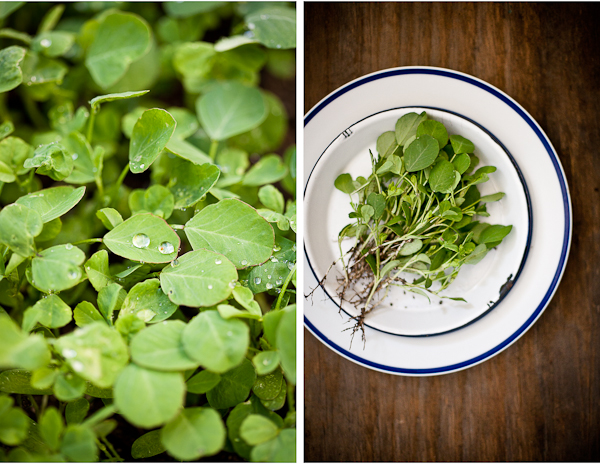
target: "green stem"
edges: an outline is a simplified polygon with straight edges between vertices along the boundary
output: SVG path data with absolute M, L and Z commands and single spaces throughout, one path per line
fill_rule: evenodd
M 71 245 L 77 245 L 91 243 L 102 243 L 104 239 L 100 238 L 89 238 L 91 239 L 87 239 L 75 242 Z
M 93 133 L 93 127 L 94 127 L 96 111 L 92 108 L 90 112 L 90 115 L 87 128 L 86 137 L 87 141 L 91 144 Z
M 124 461 L 120 456 L 108 439 L 105 437 L 101 437 L 102 442 L 105 444 L 119 462 L 123 462 Z
M 112 187 L 113 191 L 113 195 L 117 195 L 124 180 L 129 171 L 130 167 L 128 162 L 127 164 L 122 171 L 114 186 Z M 112 202 L 112 197 L 110 201 Z
M 117 410 L 113 404 L 110 404 L 99 410 L 82 423 L 83 426 L 92 427 L 115 414 Z
M 40 413 L 40 409 L 37 402 L 34 397 L 30 394 L 26 395 L 34 408 L 36 416 L 39 418 Z
M 276 302 L 276 304 L 274 310 L 279 310 L 283 297 L 284 294 L 287 289 L 287 287 L 291 281 L 292 277 L 294 274 L 296 270 L 297 264 L 294 264 L 294 266 L 290 271 L 287 276 L 281 288 L 281 291 Z
M 213 160 L 215 160 L 217 152 L 219 141 L 215 140 L 212 140 L 209 153 L 209 157 Z
M 116 458 L 112 455 L 110 453 L 106 446 L 97 438 L 96 437 L 95 441 L 98 447 L 108 458 L 108 462 L 113 462 L 115 459 Z

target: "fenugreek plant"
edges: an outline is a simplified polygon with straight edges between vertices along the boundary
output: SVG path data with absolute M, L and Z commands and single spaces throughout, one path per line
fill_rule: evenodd
M 511 230 L 513 226 L 493 225 L 475 220 L 476 216 L 487 217 L 486 203 L 497 201 L 505 196 L 502 192 L 481 196 L 477 186 L 489 180 L 488 175 L 497 170 L 493 165 L 476 168 L 480 160 L 473 154 L 475 148 L 472 142 L 458 134 L 449 136 L 443 123 L 428 119 L 427 114 L 407 113 L 397 121 L 394 131 L 383 132 L 377 139 L 377 157 L 370 153 L 372 171 L 368 178 L 360 176 L 353 180 L 349 174 L 341 174 L 335 181 L 336 188 L 349 195 L 352 208 L 350 215 L 354 222 L 344 227 L 339 234 L 340 252 L 344 270 L 337 293 L 341 301 L 354 305 L 361 314 L 354 317 L 353 334 L 360 329 L 364 338 L 365 317 L 383 301 L 392 287 L 399 287 L 428 298 L 432 294 L 440 297 L 465 301 L 460 296 L 450 297 L 442 293 L 455 279 L 464 264 L 476 264 L 482 260 L 490 249 L 496 247 Z M 346 254 L 342 252 L 341 242 L 346 238 L 354 239 L 354 244 Z M 407 277 L 410 273 L 417 276 L 412 280 Z
M 295 10 L 289 4 L 207 2 L 26 4 L 0 3 L 0 340 L 0 461 L 118 461 L 147 458 L 155 460 L 212 460 L 295 461 L 296 310 L 295 305 L 296 260 L 295 149 L 283 98 L 294 103 Z

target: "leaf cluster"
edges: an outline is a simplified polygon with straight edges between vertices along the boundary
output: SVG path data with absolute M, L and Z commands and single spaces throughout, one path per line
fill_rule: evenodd
M 164 453 L 179 461 L 218 455 L 256 461 L 295 461 L 296 309 L 295 305 L 296 261 L 295 146 L 283 144 L 291 126 L 281 97 L 260 86 L 263 75 L 282 83 L 294 76 L 295 10 L 288 4 L 208 2 L 31 4 L 15 3 L 0 6 L 0 324 L 0 461 L 117 461 L 148 458 Z M 125 433 L 138 427 L 138 437 Z
M 340 252 L 342 239 L 353 238 L 356 244 L 349 251 L 347 260 L 343 259 L 345 275 L 338 290 L 339 299 L 353 303 L 360 310 L 353 332 L 363 328 L 365 316 L 384 300 L 392 287 L 399 287 L 428 298 L 432 294 L 444 298 L 449 298 L 442 293 L 456 278 L 463 265 L 475 265 L 510 232 L 513 226 L 495 225 L 479 221 L 477 217 L 489 217 L 485 204 L 503 199 L 503 191 L 482 197 L 477 186 L 489 180 L 489 175 L 497 170 L 494 166 L 477 167 L 479 160 L 474 154 L 475 146 L 471 141 L 459 135 L 449 135 L 443 123 L 428 118 L 426 112 L 419 114 L 412 112 L 399 118 L 393 131 L 386 131 L 377 138 L 377 157 L 370 153 L 372 171 L 368 178 L 360 176 L 354 179 L 348 174 L 342 174 L 335 179 L 335 187 L 350 196 L 352 211 L 349 216 L 355 220 L 339 232 Z M 406 276 L 417 274 L 412 281 Z

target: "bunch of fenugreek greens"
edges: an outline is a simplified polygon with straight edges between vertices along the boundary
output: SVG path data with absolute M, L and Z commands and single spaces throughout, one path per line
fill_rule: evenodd
M 337 176 L 335 187 L 349 195 L 353 211 L 348 216 L 356 221 L 344 227 L 339 234 L 340 253 L 345 273 L 337 290 L 341 304 L 345 301 L 356 307 L 361 313 L 354 318 L 353 334 L 361 328 L 364 337 L 364 317 L 384 300 L 392 286 L 398 286 L 412 292 L 426 296 L 432 294 L 447 298 L 439 293 L 451 284 L 464 264 L 476 264 L 511 231 L 512 226 L 492 225 L 474 220 L 475 216 L 487 216 L 486 203 L 500 200 L 504 193 L 481 196 L 477 185 L 489 180 L 488 175 L 497 169 L 493 166 L 484 166 L 473 172 L 479 161 L 473 153 L 475 148 L 473 143 L 460 135 L 449 135 L 443 123 L 428 119 L 425 112 L 418 114 L 413 112 L 404 115 L 396 122 L 395 131 L 386 131 L 378 137 L 376 147 L 379 155 L 376 159 L 370 151 L 372 172 L 368 178 L 360 176 L 355 180 L 347 173 Z M 354 238 L 357 243 L 346 253 L 342 252 L 341 241 L 346 238 Z M 406 279 L 406 273 L 418 274 L 417 278 L 411 282 Z

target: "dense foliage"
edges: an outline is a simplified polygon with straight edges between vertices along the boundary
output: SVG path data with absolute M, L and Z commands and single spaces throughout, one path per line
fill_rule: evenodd
M 457 134 L 449 135 L 443 123 L 428 118 L 425 112 L 419 114 L 412 112 L 399 118 L 394 129 L 383 133 L 376 139 L 377 159 L 370 153 L 372 170 L 368 178 L 361 176 L 354 179 L 347 173 L 341 174 L 335 181 L 336 188 L 350 195 L 350 202 L 353 210 L 350 215 L 354 222 L 344 227 L 339 234 L 340 245 L 345 238 L 353 238 L 356 242 L 348 252 L 348 261 L 343 260 L 345 275 L 338 290 L 339 299 L 354 304 L 360 311 L 353 330 L 363 329 L 365 316 L 384 300 L 393 286 L 428 297 L 429 293 L 444 298 L 449 298 L 440 293 L 454 281 L 463 265 L 476 264 L 482 260 L 490 249 L 496 247 L 511 230 L 513 226 L 493 225 L 475 219 L 489 216 L 485 204 L 503 199 L 504 192 L 481 196 L 477 185 L 489 181 L 489 175 L 497 170 L 494 166 L 477 167 L 479 160 L 474 154 L 475 146 L 471 141 Z M 413 281 L 408 280 L 406 273 L 418 275 Z M 459 296 L 450 299 L 464 300 Z
M 206 457 L 260 461 L 295 461 L 295 413 L 296 351 L 295 266 L 296 260 L 295 149 L 284 98 L 294 104 L 295 46 L 295 9 L 286 3 L 227 3 L 223 2 L 22 4 L 0 3 L 0 393 L 0 461 L 121 461 L 141 458 L 195 460 Z

